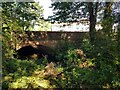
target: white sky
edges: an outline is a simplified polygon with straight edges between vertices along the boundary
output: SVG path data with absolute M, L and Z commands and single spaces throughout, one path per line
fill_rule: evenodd
M 52 10 L 52 8 L 48 8 L 51 6 L 51 0 L 35 0 L 41 4 L 39 5 L 42 5 L 44 10 L 43 15 L 44 13 L 44 18 L 47 19 L 47 17 L 53 15 Z

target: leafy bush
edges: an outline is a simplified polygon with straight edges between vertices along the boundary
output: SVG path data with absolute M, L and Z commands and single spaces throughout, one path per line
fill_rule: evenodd
M 91 44 L 88 39 L 84 39 L 81 45 L 78 47 L 67 42 L 68 41 L 61 42 L 61 47 L 59 47 L 57 56 L 56 57 L 57 63 L 52 63 L 54 62 L 48 63 L 48 62 L 47 58 L 44 58 L 36 60 L 19 60 L 11 58 L 10 60 L 10 58 L 3 60 L 3 86 L 1 86 L 5 89 L 10 88 L 115 88 L 120 87 L 120 75 L 119 68 L 120 62 L 119 64 L 116 42 L 112 41 L 109 37 L 103 38 L 103 36 L 95 38 L 98 40 L 95 45 L 91 45 Z M 79 49 L 83 51 L 85 55 L 85 56 L 82 57 L 78 57 L 76 50 Z M 98 45 L 98 41 L 100 41 L 99 43 Z

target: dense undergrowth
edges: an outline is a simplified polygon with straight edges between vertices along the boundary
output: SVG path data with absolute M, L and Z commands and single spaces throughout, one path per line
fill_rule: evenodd
M 71 44 L 67 42 L 62 42 L 60 46 L 62 47 L 57 50 L 58 54 L 57 54 L 55 62 L 48 63 L 48 61 L 46 58 L 29 60 L 20 60 L 13 58 L 6 58 L 3 62 L 2 67 L 3 75 L 2 86 L 3 90 L 5 90 L 9 88 L 55 88 L 84 88 L 82 89 L 89 88 L 116 88 L 120 87 L 120 71 L 119 73 L 120 64 L 117 57 L 118 55 L 115 49 L 116 48 L 113 43 L 106 44 L 106 46 L 103 44 L 94 46 L 90 44 L 89 40 L 85 39 L 83 41 L 79 47 L 75 45 Z M 83 51 L 84 56 L 80 56 L 80 57 L 75 53 L 78 48 Z

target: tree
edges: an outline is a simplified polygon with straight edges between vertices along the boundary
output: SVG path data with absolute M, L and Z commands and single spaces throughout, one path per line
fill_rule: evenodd
M 56 2 L 52 3 L 52 6 L 51 6 L 55 12 L 52 12 L 55 14 L 53 16 L 49 17 L 50 20 L 54 22 L 56 21 L 61 22 L 68 22 L 75 21 L 80 19 L 80 14 L 81 14 L 79 10 L 81 8 L 79 8 L 81 4 L 82 3 L 76 2 Z
M 97 12 L 99 3 L 97 2 L 86 2 L 88 3 L 80 2 L 54 2 L 52 5 L 54 11 L 55 9 L 54 15 L 52 17 L 48 17 L 51 18 L 51 21 L 67 22 L 75 21 L 79 21 L 81 17 L 85 17 L 89 19 L 90 23 L 90 26 L 89 31 L 91 32 L 89 32 L 91 43 L 93 43 L 95 39 L 95 28 L 97 16 Z
M 95 32 L 96 34 L 95 28 L 97 17 L 98 3 L 99 2 L 94 3 L 92 2 L 88 2 L 88 6 L 89 18 L 90 23 L 89 30 L 90 38 L 91 44 L 94 44 L 95 38 L 95 34 L 96 36 Z
M 112 13 L 112 8 L 113 2 L 105 2 L 104 10 L 104 14 L 102 22 L 104 24 L 102 25 L 105 33 L 107 34 L 105 35 L 109 35 L 109 37 L 112 32 L 112 28 L 114 20 L 112 19 L 114 19 Z M 109 26 L 109 30 L 108 28 Z M 109 22 L 108 23 L 108 21 L 109 21 Z M 107 22 L 107 23 L 106 24 L 106 22 Z
M 115 17 L 115 22 L 118 23 L 117 34 L 117 40 L 118 44 L 117 42 L 118 55 L 118 60 L 120 63 L 120 1 L 116 3 L 115 4 L 113 14 L 116 18 Z
M 10 57 L 13 52 L 13 49 L 16 49 L 16 44 L 21 42 L 17 36 L 17 35 L 22 34 L 24 35 L 24 32 L 28 30 L 33 29 L 35 24 L 38 23 L 40 24 L 40 21 L 43 16 L 43 11 L 42 7 L 37 4 L 39 3 L 33 2 L 5 2 L 3 3 L 2 4 L 2 22 L 3 44 L 3 53 L 6 52 L 8 52 L 5 54 L 9 54 L 6 56 Z M 12 52 L 11 50 L 12 48 Z
M 15 23 L 20 27 L 22 27 L 22 31 L 23 30 L 25 31 L 30 29 L 30 27 L 34 28 L 33 27 L 37 21 L 38 23 L 39 21 L 43 16 L 43 11 L 42 7 L 37 4 L 39 3 L 31 2 L 33 3 L 23 2 L 17 2 L 19 3 L 12 2 L 8 2 L 6 3 L 2 3 L 2 9 L 3 7 L 2 12 L 3 19 L 1 19 L 5 22 L 3 24 L 9 25 L 8 23 L 10 22 Z
M 112 6 L 113 2 L 105 2 L 105 6 L 104 13 L 104 19 L 110 16 L 111 16 L 112 10 Z

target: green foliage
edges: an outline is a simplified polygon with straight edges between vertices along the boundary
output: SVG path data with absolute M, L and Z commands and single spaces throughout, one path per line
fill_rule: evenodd
M 118 30 L 117 32 L 113 32 L 111 28 L 112 23 L 114 18 L 110 17 L 109 17 L 102 21 L 103 28 L 102 30 L 97 32 L 94 44 L 91 44 L 90 40 L 89 39 L 85 39 L 78 45 L 69 43 L 67 39 L 65 38 L 61 41 L 59 43 L 58 52 L 56 57 L 57 63 L 52 63 L 54 62 L 48 63 L 48 62 L 47 58 L 44 58 L 36 60 L 21 60 L 15 59 L 11 56 L 13 52 L 14 54 L 14 48 L 10 46 L 11 44 L 10 40 L 14 41 L 15 40 L 12 36 L 16 35 L 16 33 L 11 33 L 13 24 L 15 25 L 15 29 L 22 29 L 20 28 L 19 27 L 20 23 L 19 22 L 18 24 L 16 19 L 12 20 L 10 16 L 14 13 L 12 9 L 14 7 L 17 7 L 22 6 L 20 10 L 23 10 L 23 8 L 27 9 L 30 6 L 35 9 L 34 5 L 30 3 L 25 4 L 19 3 L 17 6 L 14 6 L 17 4 L 6 3 L 4 9 L 4 17 L 7 23 L 8 24 L 4 23 L 3 38 L 3 55 L 5 55 L 3 61 L 2 70 L 3 68 L 2 89 L 6 90 L 9 88 L 16 88 L 14 89 L 21 88 L 72 88 L 88 88 L 92 89 L 105 88 L 111 89 L 112 88 L 119 88 L 120 86 L 120 65 L 118 49 L 119 44 L 118 39 Z M 24 15 L 29 15 L 28 14 L 23 13 L 23 17 L 25 17 L 25 22 L 24 20 L 25 27 L 30 24 L 28 20 L 28 23 L 27 21 L 30 17 Z M 83 51 L 85 55 L 86 56 L 80 57 L 79 57 L 76 52 L 78 48 L 79 49 Z M 32 19 L 29 21 L 33 20 L 34 16 L 34 15 L 29 13 L 30 14 Z M 17 8 L 17 9 L 20 13 L 19 8 Z M 10 22 L 15 21 L 12 23 Z
M 16 81 L 9 84 L 9 88 L 30 88 L 28 87 L 32 88 L 32 87 L 35 88 L 41 87 L 42 88 L 53 88 L 51 84 L 50 86 L 50 82 L 47 80 L 42 79 L 38 77 L 32 76 L 28 77 L 23 77 L 19 79 L 16 80 Z M 31 87 L 30 86 L 31 84 Z
M 36 61 L 30 60 L 31 61 L 25 60 L 12 60 L 14 59 L 4 61 L 3 64 L 3 71 L 4 69 L 3 78 L 3 87 L 6 88 L 29 88 L 71 88 L 92 88 L 102 88 L 119 87 L 119 75 L 117 74 L 115 65 L 112 63 L 110 63 L 106 62 L 106 58 L 107 57 L 95 57 L 92 59 L 87 58 L 81 59 L 83 58 L 78 58 L 76 54 L 76 50 L 74 49 L 68 49 L 70 50 L 66 51 L 66 58 L 65 62 L 57 64 L 53 63 L 45 64 L 47 63 L 46 59 L 44 63 L 44 59 L 34 60 Z M 96 61 L 97 63 L 99 59 L 99 63 L 100 67 L 98 69 L 96 66 Z M 92 56 L 92 54 L 90 51 L 89 54 L 90 52 Z M 104 58 L 105 60 L 103 60 Z M 86 63 L 88 64 L 85 64 Z
M 63 22 L 67 22 L 76 20 L 80 18 L 80 14 L 81 14 L 79 10 L 81 9 L 79 8 L 81 4 L 82 3 L 76 2 L 53 2 L 51 8 L 52 6 L 54 11 L 55 9 L 54 15 L 52 17 L 48 17 L 52 20 L 55 21 Z
M 67 59 L 66 58 L 68 51 L 69 50 L 74 49 L 76 47 L 73 43 L 69 42 L 65 37 L 64 39 L 58 42 L 58 46 L 59 45 L 56 49 L 56 51 L 58 55 L 56 56 L 57 60 L 61 60 L 60 61 L 63 59 Z M 57 50 L 57 48 L 58 48 L 58 49 Z M 61 52 L 62 52 L 62 53 L 61 54 Z
M 23 61 L 15 59 L 7 59 L 9 60 L 4 60 L 3 63 L 3 67 L 4 65 L 3 69 L 5 73 L 3 73 L 3 75 L 7 75 L 9 73 L 17 73 L 19 76 L 24 75 L 31 75 L 31 74 L 37 67 L 37 66 L 33 61 L 23 60 Z
M 18 37 L 18 35 L 23 34 L 23 36 L 25 35 L 25 31 L 28 30 L 33 29 L 36 23 L 39 24 L 41 24 L 40 21 L 43 16 L 43 11 L 42 7 L 37 4 L 39 3 L 33 2 L 6 2 L 7 3 L 2 3 L 2 37 L 3 35 L 2 39 L 3 53 L 3 57 L 12 58 L 12 54 L 16 52 L 13 51 L 16 50 L 17 46 L 18 43 L 19 45 L 22 41 L 21 38 Z
M 50 22 L 42 20 L 39 21 L 40 25 L 39 23 L 37 30 L 40 31 L 51 31 L 52 25 Z M 34 30 L 33 29 L 33 31 L 34 31 Z
M 38 23 L 39 21 L 42 16 L 43 11 L 42 7 L 38 5 L 38 3 L 33 2 L 35 3 L 21 2 L 17 2 L 19 3 L 13 2 L 8 2 L 6 3 L 2 3 L 2 12 L 3 12 L 2 14 L 4 23 L 2 23 L 8 26 L 8 27 L 14 29 L 12 30 L 17 30 L 15 29 L 19 30 L 21 28 L 24 30 L 29 30 L 29 27 L 33 27 L 37 21 Z M 10 27 L 12 26 L 14 25 L 15 26 L 14 27 Z M 11 25 L 11 26 L 9 25 L 10 23 Z M 17 24 L 17 27 L 15 27 L 16 26 Z
M 51 67 L 53 66 L 50 70 L 53 70 L 54 71 L 54 66 L 52 65 L 55 65 L 53 64 L 49 64 L 45 67 L 46 66 L 42 65 L 42 63 L 38 65 L 36 64 L 39 64 L 35 62 L 37 61 L 29 60 L 31 61 L 26 60 L 22 60 L 10 59 L 12 60 L 7 60 L 3 62 L 3 78 L 4 76 L 3 81 L 3 89 L 8 88 L 30 88 L 28 87 L 32 88 L 30 87 L 37 88 L 39 87 L 44 88 L 51 88 L 55 87 L 55 85 L 51 85 L 49 80 L 43 79 L 48 75 L 49 77 L 49 71 L 50 73 L 49 68 L 46 67 Z M 59 69 L 58 71 L 60 71 Z

